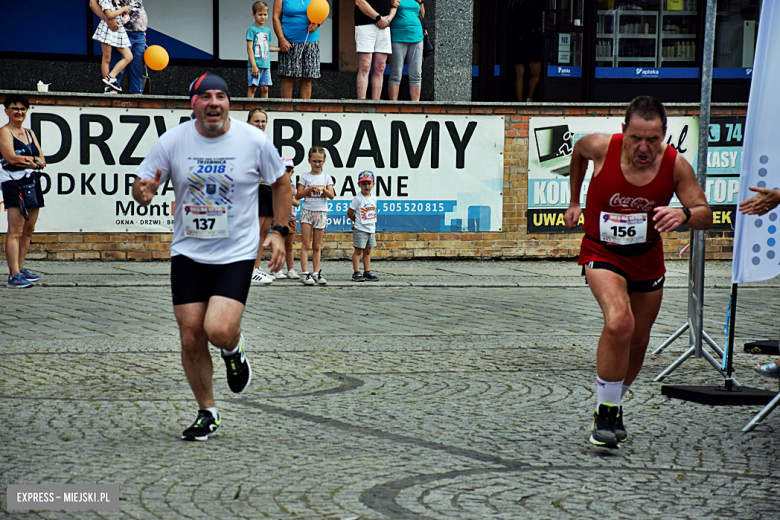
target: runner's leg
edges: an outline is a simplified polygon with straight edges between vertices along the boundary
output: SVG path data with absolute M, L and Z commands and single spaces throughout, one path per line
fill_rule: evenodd
M 628 366 L 624 381 L 624 385 L 628 386 L 634 381 L 641 369 L 649 341 L 652 327 L 660 309 L 663 292 L 663 288 L 652 292 L 633 292 L 630 296 L 632 310 L 634 317 L 634 332 L 631 340 Z
M 597 371 L 600 378 L 605 381 L 619 381 L 625 379 L 628 368 L 630 344 L 634 333 L 635 323 L 625 278 L 614 272 L 603 269 L 594 269 L 585 267 L 588 284 L 602 311 L 604 319 L 604 327 L 598 344 L 597 355 Z
M 211 357 L 208 348 L 208 339 L 204 326 L 204 321 L 207 309 L 207 302 L 198 302 L 174 306 L 174 313 L 179 325 L 182 349 L 181 354 L 182 364 L 189 384 L 198 404 L 199 409 L 213 407 L 214 403 L 212 386 L 213 366 Z

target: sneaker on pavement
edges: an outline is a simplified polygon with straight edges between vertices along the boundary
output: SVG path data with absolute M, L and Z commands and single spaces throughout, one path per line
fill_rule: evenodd
M 263 271 L 262 268 L 259 267 L 253 271 L 251 280 L 253 283 L 264 284 L 269 284 L 273 282 L 274 278 Z
M 287 279 L 287 275 L 281 270 L 270 273 L 274 276 L 275 279 Z
M 355 271 L 350 279 L 354 282 L 363 282 L 365 279 L 363 275 L 360 271 Z
M 763 376 L 773 378 L 780 378 L 780 366 L 775 361 L 761 365 L 757 365 L 754 369 L 756 373 Z
M 619 407 L 613 404 L 603 403 L 598 407 L 598 411 L 594 413 L 589 440 L 592 444 L 602 447 L 614 449 L 618 447 L 618 441 L 615 429 L 619 412 Z
M 315 280 L 309 272 L 302 272 L 300 278 L 302 283 L 306 285 L 313 285 L 316 283 Z
M 31 287 L 35 284 L 33 282 L 26 279 L 21 273 L 18 273 L 14 275 L 9 275 L 8 279 L 7 286 L 13 288 L 24 288 Z
M 241 333 L 238 345 L 238 352 L 229 356 L 221 355 L 226 364 L 227 370 L 227 376 L 228 384 L 232 392 L 239 393 L 248 387 L 251 381 L 252 373 L 250 365 L 245 354 L 243 333 Z
M 322 274 L 322 270 L 320 270 L 312 275 L 317 284 L 322 285 L 326 285 L 327 281 Z
M 615 427 L 615 432 L 617 440 L 622 443 L 627 441 L 628 435 L 623 422 L 623 408 L 624 407 L 620 406 Z
M 368 281 L 377 281 L 380 279 L 370 271 L 365 271 L 363 274 L 364 279 Z
M 39 281 L 40 280 L 40 276 L 32 273 L 25 269 L 20 269 L 20 274 L 27 280 L 33 282 Z
M 187 429 L 182 433 L 182 440 L 193 441 L 204 441 L 208 439 L 210 435 L 215 435 L 221 423 L 221 418 L 218 413 L 215 419 L 209 410 L 199 409 L 196 421 Z
M 300 279 L 300 277 L 294 269 L 289 269 L 286 275 L 288 279 Z

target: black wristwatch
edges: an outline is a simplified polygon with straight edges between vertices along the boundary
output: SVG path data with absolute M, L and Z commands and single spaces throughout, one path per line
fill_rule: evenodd
M 691 211 L 687 207 L 683 207 L 681 208 L 686 217 L 686 218 L 683 222 L 683 224 L 686 224 L 691 217 Z
M 382 17 L 381 15 L 377 14 L 376 18 L 375 19 L 375 23 L 380 21 Z
M 286 237 L 289 233 L 289 228 L 286 226 L 273 226 L 271 229 L 272 232 L 278 232 L 282 237 Z

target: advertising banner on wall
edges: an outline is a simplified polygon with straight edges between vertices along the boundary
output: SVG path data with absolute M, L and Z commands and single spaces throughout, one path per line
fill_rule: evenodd
M 571 231 L 564 226 L 563 216 L 570 202 L 569 165 L 574 145 L 582 136 L 594 133 L 617 133 L 622 131 L 623 117 L 542 117 L 530 118 L 529 127 L 528 190 L 528 233 L 551 233 L 581 232 L 581 226 Z M 733 213 L 738 191 L 744 117 L 713 117 L 709 128 L 708 175 L 705 193 L 714 213 L 714 229 L 733 230 Z M 699 128 L 698 117 L 668 117 L 666 142 L 676 148 L 691 164 L 696 172 L 698 156 L 697 144 Z M 581 206 L 585 208 L 589 183 L 593 170 L 592 161 L 588 167 L 582 191 Z M 671 205 L 680 205 L 675 197 Z
M 325 147 L 327 160 L 324 171 L 334 178 L 336 198 L 329 202 L 328 231 L 349 231 L 353 225 L 346 216 L 350 201 L 358 193 L 357 174 L 363 170 L 372 170 L 377 178 L 374 193 L 378 202 L 377 231 L 500 231 L 502 215 L 504 117 L 459 115 L 324 113 L 271 112 L 267 131 L 282 155 L 295 158 L 295 179 L 309 170 L 306 156 L 311 145 Z M 32 105 L 26 122 L 38 135 L 48 164 L 40 178 L 46 199 L 35 230 L 39 232 L 172 232 L 174 192 L 170 184 L 162 185 L 151 205 L 141 208 L 130 196 L 136 168 L 163 132 L 190 119 L 189 110 L 70 107 Z M 246 112 L 230 112 L 239 124 L 245 124 Z M 0 217 L 0 232 L 6 232 L 7 220 Z M 8 122 L 4 113 L 0 118 L 0 126 Z

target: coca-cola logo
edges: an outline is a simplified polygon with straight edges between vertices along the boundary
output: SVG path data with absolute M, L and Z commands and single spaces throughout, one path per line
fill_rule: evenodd
M 645 212 L 649 212 L 654 206 L 655 202 L 642 197 L 621 197 L 619 193 L 615 193 L 610 200 L 610 205 L 613 207 L 617 207 L 634 209 Z

